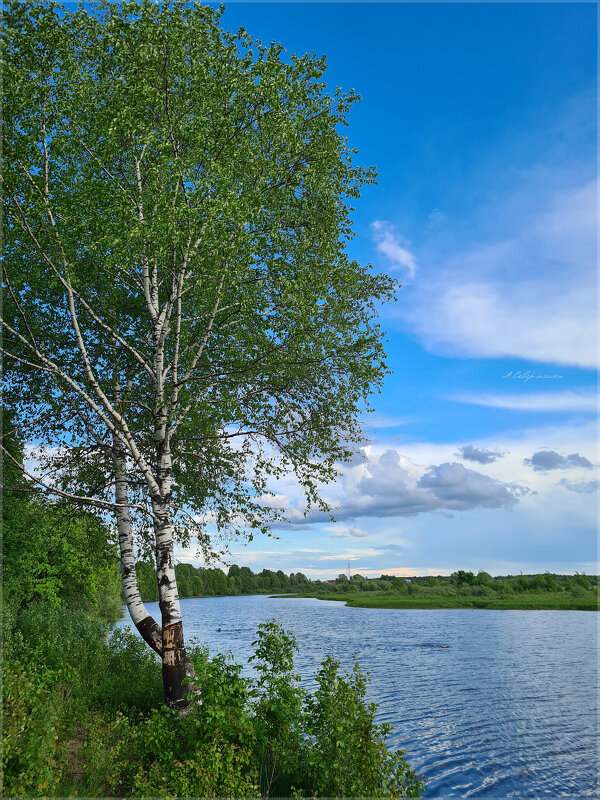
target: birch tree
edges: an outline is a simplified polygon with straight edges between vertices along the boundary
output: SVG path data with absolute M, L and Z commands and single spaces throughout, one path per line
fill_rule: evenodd
M 118 528 L 124 592 L 135 625 L 162 660 L 166 703 L 185 706 L 185 677 L 189 675 L 174 569 L 174 541 L 197 537 L 207 552 L 215 547 L 211 534 L 254 536 L 282 513 L 265 500 L 271 479 L 291 470 L 304 490 L 308 504 L 326 508 L 318 487 L 334 478 L 363 435 L 358 420 L 385 374 L 382 334 L 377 323 L 377 306 L 394 294 L 393 282 L 348 257 L 352 203 L 376 173 L 354 164 L 354 152 L 341 132 L 356 95 L 324 86 L 325 60 L 314 55 L 288 56 L 279 44 L 263 45 L 241 30 L 234 34 L 221 28 L 221 12 L 196 3 L 140 0 L 131 3 L 103 2 L 70 13 L 54 3 L 8 3 L 4 21 L 5 155 L 4 214 L 5 253 L 3 331 L 6 400 L 19 421 L 21 435 L 40 448 L 39 468 L 26 470 L 31 484 L 41 491 L 115 515 Z M 135 578 L 134 528 L 151 531 L 160 601 L 161 620 L 153 620 L 141 602 Z

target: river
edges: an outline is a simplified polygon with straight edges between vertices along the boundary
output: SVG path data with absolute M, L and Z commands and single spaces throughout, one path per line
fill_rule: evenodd
M 209 646 L 211 653 L 231 651 L 238 662 L 246 663 L 258 624 L 273 617 L 295 634 L 299 646 L 296 667 L 308 689 L 322 658 L 331 653 L 350 669 L 354 653 L 371 678 L 369 697 L 379 706 L 378 721 L 391 723 L 395 727 L 388 746 L 405 749 L 411 766 L 429 777 L 425 798 L 598 798 L 598 616 L 595 612 L 462 609 L 369 609 L 345 607 L 341 602 L 249 596 L 188 599 L 181 602 L 186 638 Z M 159 614 L 157 603 L 149 603 L 149 612 Z M 128 615 L 119 624 L 128 624 Z

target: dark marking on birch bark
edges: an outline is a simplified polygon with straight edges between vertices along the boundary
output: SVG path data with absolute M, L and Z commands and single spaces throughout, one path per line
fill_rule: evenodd
M 173 708 L 182 708 L 189 704 L 184 695 L 191 693 L 189 687 L 182 683 L 188 675 L 187 664 L 189 660 L 184 645 L 182 622 L 178 622 L 164 627 L 162 631 L 163 657 L 162 666 L 164 696 L 166 704 Z
M 163 653 L 162 635 L 162 631 L 160 627 L 152 617 L 149 615 L 135 626 L 144 640 L 156 653 L 162 657 Z

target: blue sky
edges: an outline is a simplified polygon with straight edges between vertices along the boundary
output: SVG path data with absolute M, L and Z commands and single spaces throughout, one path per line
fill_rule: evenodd
M 357 236 L 350 245 L 351 255 L 404 282 L 396 303 L 382 310 L 392 370 L 365 431 L 364 451 L 323 494 L 337 507 L 335 524 L 305 510 L 293 478 L 272 486 L 278 501 L 287 507 L 291 524 L 245 547 L 232 543 L 230 560 L 259 570 L 265 567 L 329 579 L 349 567 L 363 574 L 446 574 L 461 567 L 494 573 L 597 571 L 596 391 L 597 382 L 596 191 L 596 8 L 594 4 L 233 3 L 227 6 L 222 23 L 231 30 L 242 26 L 265 42 L 280 41 L 290 55 L 311 51 L 328 56 L 327 86 L 358 90 L 363 99 L 353 109 L 347 134 L 362 163 L 378 167 L 378 185 L 366 188 L 353 217 Z M 181 559 L 195 561 L 192 551 L 179 553 Z

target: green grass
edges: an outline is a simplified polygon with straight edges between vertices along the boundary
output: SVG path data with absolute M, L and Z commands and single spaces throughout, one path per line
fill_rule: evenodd
M 549 592 L 497 595 L 493 592 L 485 595 L 472 596 L 454 591 L 435 591 L 419 587 L 414 593 L 378 592 L 355 592 L 328 594 L 288 595 L 290 597 L 311 597 L 322 600 L 344 601 L 348 606 L 370 608 L 474 608 L 528 610 L 579 610 L 599 611 L 598 605 L 597 592 L 593 590 L 580 592 L 581 596 L 576 597 L 567 592 Z

